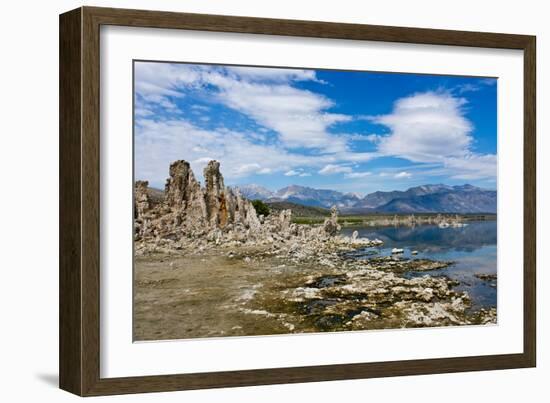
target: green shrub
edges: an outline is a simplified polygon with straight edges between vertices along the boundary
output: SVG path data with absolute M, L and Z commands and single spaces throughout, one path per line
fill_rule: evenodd
M 257 199 L 252 201 L 252 205 L 253 205 L 258 215 L 262 215 L 265 217 L 269 216 L 270 211 L 269 207 L 262 201 Z

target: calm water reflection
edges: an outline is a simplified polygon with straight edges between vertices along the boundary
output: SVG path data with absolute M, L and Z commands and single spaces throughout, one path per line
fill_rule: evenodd
M 456 263 L 446 268 L 430 272 L 431 275 L 444 275 L 461 283 L 456 289 L 467 291 L 472 299 L 472 308 L 476 309 L 480 307 L 497 307 L 497 289 L 488 282 L 476 278 L 473 274 L 497 274 L 497 225 L 496 221 L 469 222 L 466 227 L 458 228 L 440 228 L 434 225 L 417 226 L 413 228 L 409 227 L 350 227 L 342 229 L 344 234 L 350 235 L 354 230 L 358 230 L 360 237 L 377 238 L 384 241 L 384 246 L 377 248 L 368 248 L 358 253 L 358 258 L 368 259 L 373 250 L 377 251 L 379 255 L 391 255 L 391 249 L 395 247 L 404 249 L 403 257 L 451 261 Z M 426 273 L 411 272 L 408 276 L 426 275 Z M 411 251 L 418 251 L 418 255 L 412 256 Z

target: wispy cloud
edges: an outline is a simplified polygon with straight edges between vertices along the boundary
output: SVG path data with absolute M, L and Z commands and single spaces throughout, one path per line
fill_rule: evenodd
M 352 172 L 352 168 L 348 166 L 339 165 L 335 164 L 326 164 L 322 169 L 318 171 L 319 174 L 324 175 L 329 175 L 341 173 L 350 173 Z
M 496 155 L 475 152 L 474 125 L 466 116 L 467 98 L 480 87 L 496 84 L 495 78 L 442 90 L 415 93 L 394 101 L 393 109 L 381 115 L 353 115 L 339 104 L 340 99 L 330 97 L 324 82 L 314 70 L 240 67 L 138 62 L 135 66 L 135 144 L 136 176 L 160 185 L 166 177 L 169 161 L 183 158 L 189 160 L 198 174 L 210 158 L 222 161 L 224 174 L 229 180 L 264 175 L 277 175 L 283 180 L 311 176 L 316 180 L 342 180 L 353 184 L 387 180 L 439 176 L 459 180 L 495 179 L 496 175 Z M 377 165 L 377 160 L 393 159 L 394 163 Z M 370 176 L 368 181 L 357 180 Z
M 478 85 L 473 84 L 469 83 L 465 83 L 467 84 L 462 84 L 455 87 L 455 90 L 460 94 L 466 93 L 469 92 L 476 92 L 480 90 L 482 88 Z
M 158 186 L 162 184 L 168 175 L 168 167 L 171 161 L 183 158 L 190 161 L 195 173 L 200 176 L 205 165 L 212 159 L 216 159 L 222 162 L 224 175 L 230 179 L 238 178 L 251 175 L 285 174 L 302 177 L 312 175 L 302 167 L 313 167 L 319 169 L 332 160 L 332 156 L 316 155 L 309 156 L 291 152 L 280 147 L 276 144 L 258 144 L 245 134 L 227 129 L 207 130 L 198 127 L 184 119 L 160 121 L 155 121 L 148 119 L 138 119 L 136 123 L 135 132 L 136 139 L 135 144 L 136 174 L 136 179 L 146 179 Z
M 263 168 L 257 163 L 246 163 L 248 164 L 243 164 L 239 165 L 235 170 L 234 168 L 234 172 L 239 175 L 244 175 L 246 174 L 259 172 Z
M 344 176 L 348 178 L 355 178 L 353 179 L 360 178 L 364 178 L 371 175 L 373 173 L 369 172 L 348 172 L 350 173 L 346 173 Z
M 311 173 L 307 172 L 300 168 L 296 168 L 298 169 L 293 169 L 288 171 L 284 173 L 284 175 L 290 177 L 290 176 L 307 177 L 311 176 Z
M 482 78 L 484 79 L 479 79 L 474 82 L 459 84 L 452 88 L 450 92 L 455 92 L 459 94 L 463 94 L 471 92 L 475 92 L 483 90 L 485 87 L 489 87 L 493 86 L 497 84 L 497 78 Z
M 340 114 L 327 112 L 335 103 L 323 95 L 295 87 L 291 84 L 296 81 L 319 81 L 314 70 L 212 66 L 181 64 L 142 63 L 136 64 L 136 91 L 143 103 L 154 103 L 169 110 L 173 109 L 173 104 L 168 97 L 183 97 L 186 89 L 198 89 L 210 95 L 210 100 L 214 99 L 228 107 L 246 115 L 261 125 L 278 133 L 280 141 L 287 147 L 318 148 L 327 152 L 341 152 L 346 150 L 346 141 L 330 135 L 328 128 L 336 123 L 350 121 L 353 117 Z
M 283 174 L 286 176 L 296 176 L 300 175 L 300 171 L 294 170 L 290 170 L 286 172 Z

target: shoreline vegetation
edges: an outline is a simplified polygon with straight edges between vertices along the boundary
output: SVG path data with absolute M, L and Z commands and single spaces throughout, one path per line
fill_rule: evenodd
M 494 219 L 494 215 L 404 215 L 340 216 L 335 206 L 326 217 L 294 217 L 291 209 L 272 210 L 268 216 L 258 215 L 252 203 L 241 195 L 238 190 L 225 187 L 218 161 L 210 161 L 204 170 L 205 188 L 201 187 L 186 161 L 176 161 L 170 165 L 170 174 L 163 194 L 152 197 L 146 181 L 136 181 L 134 192 L 134 241 L 135 251 L 134 284 L 134 334 L 136 340 L 154 340 L 209 337 L 278 334 L 313 332 L 488 324 L 496 323 L 496 308 L 473 310 L 468 293 L 454 290 L 459 283 L 446 277 L 429 273 L 454 263 L 412 257 L 407 259 L 399 253 L 389 256 L 374 256 L 369 259 L 357 259 L 353 252 L 370 247 L 381 246 L 383 241 L 359 237 L 356 230 L 349 237 L 339 234 L 343 225 L 418 225 L 431 224 L 466 225 L 468 220 Z M 422 275 L 411 277 L 405 275 L 412 272 Z
M 413 227 L 417 225 L 437 225 L 447 223 L 451 226 L 458 223 L 466 223 L 469 221 L 492 221 L 496 220 L 496 214 L 402 214 L 381 214 L 371 213 L 373 214 L 355 215 L 340 215 L 337 222 L 343 226 L 366 226 L 373 227 L 396 226 L 406 226 Z M 324 217 L 294 217 L 293 222 L 299 224 L 307 224 L 311 225 L 320 224 L 324 221 Z
M 444 213 L 397 213 L 393 214 L 381 212 L 375 212 L 360 214 L 349 214 L 345 212 L 340 212 L 337 222 L 343 226 L 362 226 L 373 227 L 396 226 L 436 225 L 443 223 L 449 223 L 450 225 L 458 223 L 465 223 L 469 221 L 492 221 L 496 220 L 497 215 L 493 213 L 474 213 L 466 214 Z M 295 203 L 285 202 L 269 202 L 264 204 L 273 212 L 278 213 L 283 210 L 288 209 L 292 210 L 293 214 L 292 221 L 297 224 L 306 224 L 313 225 L 323 223 L 326 217 L 330 216 L 330 210 L 320 207 L 303 206 Z

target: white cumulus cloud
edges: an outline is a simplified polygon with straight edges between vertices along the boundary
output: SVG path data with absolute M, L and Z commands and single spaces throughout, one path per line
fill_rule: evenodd
M 396 101 L 392 113 L 385 115 L 370 117 L 371 121 L 385 126 L 390 129 L 390 134 L 379 138 L 377 151 L 382 155 L 400 157 L 413 162 L 424 163 L 440 163 L 442 168 L 438 172 L 457 178 L 466 179 L 496 178 L 496 155 L 490 154 L 482 154 L 472 151 L 473 141 L 472 132 L 474 128 L 472 124 L 465 116 L 464 106 L 468 102 L 463 98 L 454 96 L 448 92 L 425 92 L 411 95 Z
M 399 178 L 397 179 L 404 178 L 408 178 L 412 177 L 412 174 L 408 172 L 404 171 L 402 171 L 394 175 L 394 178 Z

